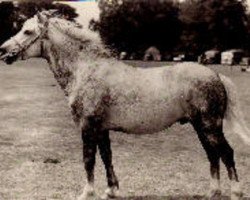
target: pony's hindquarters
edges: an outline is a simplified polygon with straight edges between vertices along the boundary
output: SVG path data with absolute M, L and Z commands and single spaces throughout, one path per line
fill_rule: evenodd
M 240 104 L 237 91 L 235 86 L 233 82 L 227 77 L 221 74 L 219 74 L 220 78 L 224 85 L 227 93 L 227 107 L 225 115 L 226 129 L 228 130 L 232 130 L 233 132 L 238 134 L 246 144 L 250 145 L 250 131 L 247 126 L 245 121 L 244 116 L 240 107 Z
M 239 180 L 236 168 L 235 166 L 234 151 L 226 139 L 223 132 L 223 119 L 227 110 L 228 98 L 227 99 L 228 94 L 223 82 L 219 78 L 215 73 L 214 76 L 210 76 L 210 80 L 200 81 L 193 88 L 191 98 L 189 102 L 192 109 L 192 115 L 191 122 L 198 135 L 200 141 L 207 155 L 207 157 L 210 163 L 211 187 L 209 192 L 209 196 L 212 200 L 221 196 L 220 181 L 220 160 L 222 161 L 226 168 L 228 172 L 228 176 L 231 182 L 231 198 L 239 200 L 242 196 L 242 193 L 239 186 Z

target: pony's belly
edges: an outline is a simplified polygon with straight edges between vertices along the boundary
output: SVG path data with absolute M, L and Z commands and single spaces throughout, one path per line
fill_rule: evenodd
M 140 107 L 136 107 L 132 109 L 126 108 L 123 109 L 119 108 L 114 108 L 109 110 L 108 118 L 104 123 L 104 128 L 111 130 L 120 130 L 127 133 L 138 134 L 149 134 L 153 133 L 158 132 L 165 129 L 173 124 L 184 116 L 183 111 L 178 108 L 174 108 L 174 106 L 170 107 L 166 106 L 150 106 L 150 108 Z

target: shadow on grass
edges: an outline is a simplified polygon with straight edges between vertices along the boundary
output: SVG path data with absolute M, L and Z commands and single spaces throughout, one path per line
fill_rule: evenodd
M 205 200 L 208 199 L 204 196 L 198 195 L 191 196 L 187 195 L 173 196 L 160 196 L 150 195 L 148 196 L 138 196 L 122 197 L 115 199 L 118 200 Z M 226 196 L 222 196 L 221 198 L 215 199 L 213 200 L 230 200 L 230 198 Z M 250 200 L 249 196 L 244 198 L 241 199 L 243 200 Z

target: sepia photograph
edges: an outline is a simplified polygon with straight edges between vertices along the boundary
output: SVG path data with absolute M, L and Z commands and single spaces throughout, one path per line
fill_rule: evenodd
M 0 200 L 206 200 L 250 200 L 250 0 L 81 0 L 77 1 L 49 0 L 0 0 Z

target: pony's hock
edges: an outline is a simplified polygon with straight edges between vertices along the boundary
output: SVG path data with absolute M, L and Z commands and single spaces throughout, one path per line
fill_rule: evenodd
M 223 120 L 227 119 L 233 130 L 241 136 L 246 143 L 250 144 L 249 132 L 245 125 L 242 114 L 238 108 L 238 103 L 234 97 L 235 91 L 234 86 L 228 78 L 203 66 L 192 63 L 151 69 L 144 69 L 134 68 L 106 56 L 109 54 L 90 32 L 82 29 L 76 24 L 54 16 L 49 11 L 39 13 L 25 22 L 21 31 L 1 46 L 2 59 L 9 63 L 19 59 L 27 59 L 33 57 L 41 57 L 47 60 L 56 79 L 68 98 L 74 120 L 80 127 L 82 131 L 84 164 L 87 177 L 87 183 L 79 200 L 91 199 L 95 193 L 94 186 L 94 170 L 97 147 L 106 170 L 108 188 L 104 196 L 105 198 L 116 197 L 119 186 L 118 180 L 115 174 L 112 162 L 112 154 L 109 135 L 109 130 L 118 130 L 129 133 L 138 134 L 153 133 L 163 130 L 177 122 L 185 123 L 190 122 L 196 131 L 210 163 L 211 183 L 211 191 L 208 195 L 212 198 L 221 194 L 220 183 L 220 159 L 225 164 L 231 184 L 231 199 L 241 199 L 242 193 L 239 184 L 239 179 L 235 168 L 234 153 L 224 136 L 223 129 Z

